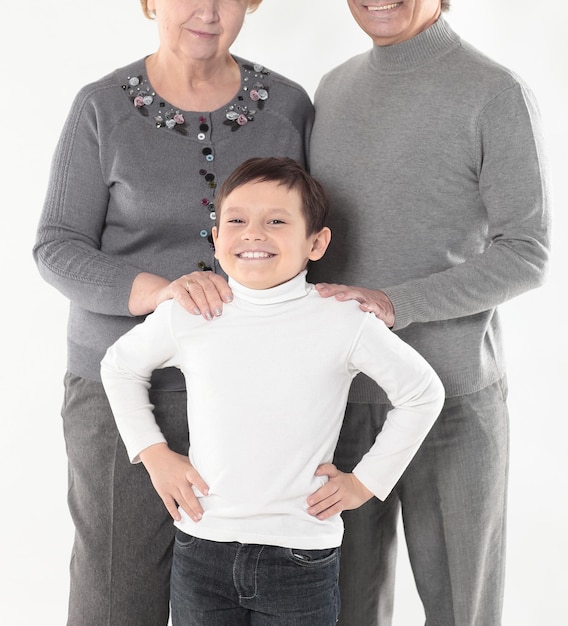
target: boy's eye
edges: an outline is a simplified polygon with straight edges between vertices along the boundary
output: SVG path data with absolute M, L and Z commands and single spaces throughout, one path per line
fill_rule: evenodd
M 228 219 L 228 223 L 242 223 L 245 221 L 239 218 Z
M 269 221 L 270 224 L 284 224 L 286 223 L 282 220 L 276 218 Z

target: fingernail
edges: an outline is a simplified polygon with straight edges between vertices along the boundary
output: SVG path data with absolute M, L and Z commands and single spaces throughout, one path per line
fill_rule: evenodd
M 209 320 L 209 321 L 213 319 L 213 317 L 210 311 L 207 311 L 205 315 L 206 319 Z
M 196 307 L 195 306 L 194 310 L 193 310 L 196 315 L 200 315 L 201 313 L 200 309 Z
M 218 307 L 215 310 L 215 316 L 220 316 L 222 313 L 222 309 Z
M 233 298 L 232 295 L 228 295 L 224 296 L 223 300 L 225 303 L 229 303 L 232 302 Z

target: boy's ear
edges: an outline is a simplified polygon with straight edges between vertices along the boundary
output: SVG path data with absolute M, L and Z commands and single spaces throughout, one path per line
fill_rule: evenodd
M 331 239 L 331 230 L 327 227 L 325 227 L 314 236 L 312 243 L 312 249 L 309 255 L 309 260 L 315 261 L 321 259 L 324 255 L 330 243 Z
M 218 236 L 218 230 L 217 226 L 213 226 L 211 232 L 213 240 L 213 244 L 215 247 L 217 242 Z M 217 255 L 215 251 L 214 257 L 217 258 Z

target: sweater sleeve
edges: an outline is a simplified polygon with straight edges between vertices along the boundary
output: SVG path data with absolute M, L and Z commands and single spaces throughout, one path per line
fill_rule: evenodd
M 526 88 L 517 83 L 501 92 L 484 107 L 478 119 L 476 158 L 478 165 L 479 193 L 487 213 L 488 232 L 486 249 L 480 254 L 444 271 L 383 289 L 394 304 L 396 318 L 395 331 L 415 322 L 430 322 L 472 315 L 492 308 L 526 291 L 539 286 L 544 280 L 549 254 L 550 221 L 547 176 L 539 114 L 532 95 Z
M 177 358 L 177 345 L 171 331 L 171 310 L 175 305 L 175 301 L 167 301 L 161 305 L 141 323 L 124 335 L 109 348 L 101 363 L 101 379 L 117 424 L 118 429 L 126 447 L 130 461 L 136 463 L 140 461 L 138 454 L 153 444 L 167 442 L 155 420 L 149 397 L 150 379 L 153 370 L 171 366 L 178 366 Z
M 60 137 L 53 159 L 47 194 L 39 224 L 33 254 L 42 277 L 70 300 L 93 312 L 129 316 L 128 301 L 133 280 L 141 270 L 101 251 L 101 238 L 105 227 L 109 198 L 109 189 L 103 175 L 102 157 L 103 151 L 99 115 L 95 95 L 108 87 L 84 87 L 74 101 Z
M 374 444 L 353 470 L 358 479 L 382 501 L 386 498 L 414 456 L 439 415 L 444 402 L 444 388 L 439 378 L 424 358 L 392 332 L 370 313 L 351 356 L 351 362 L 354 367 L 370 377 L 385 390 L 393 408 L 388 413 L 385 423 Z

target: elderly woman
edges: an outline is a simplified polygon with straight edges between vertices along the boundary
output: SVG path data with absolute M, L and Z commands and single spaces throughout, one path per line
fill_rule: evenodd
M 229 51 L 241 28 L 247 11 L 256 9 L 263 0 L 141 0 L 144 15 L 157 21 L 160 45 L 155 53 L 117 70 L 78 92 L 57 146 L 34 253 L 41 275 L 71 301 L 68 329 L 68 370 L 65 377 L 64 427 L 69 463 L 69 504 L 76 531 L 71 564 L 69 625 L 161 626 L 168 622 L 169 578 L 174 529 L 171 520 L 142 465 L 130 465 L 100 382 L 100 361 L 109 345 L 167 299 L 175 298 L 193 313 L 209 318 L 219 314 L 223 299 L 228 302 L 232 294 L 217 271 L 210 232 L 215 220 L 215 188 L 238 163 L 252 156 L 284 155 L 304 162 L 314 113 L 308 95 L 298 85 L 256 63 L 232 56 Z M 156 370 L 150 392 L 159 425 L 173 449 L 186 456 L 188 447 L 185 386 L 178 369 Z

